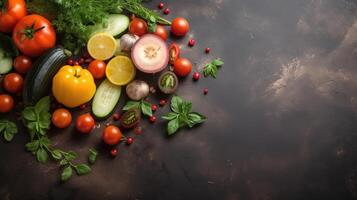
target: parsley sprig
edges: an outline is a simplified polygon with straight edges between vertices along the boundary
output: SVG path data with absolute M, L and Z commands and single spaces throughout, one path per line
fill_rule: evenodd
M 76 171 L 78 175 L 83 175 L 89 173 L 91 170 L 89 166 L 85 164 L 74 164 L 72 161 L 78 158 L 78 154 L 72 150 L 67 152 L 59 149 L 52 149 L 50 140 L 47 135 L 47 133 L 50 128 L 51 119 L 50 108 L 50 99 L 48 96 L 43 98 L 34 106 L 30 106 L 25 108 L 22 114 L 23 121 L 28 130 L 30 137 L 30 141 L 25 145 L 26 149 L 36 155 L 37 161 L 41 163 L 46 163 L 51 155 L 52 160 L 56 160 L 63 169 L 61 176 L 61 181 L 67 181 L 72 175 L 72 168 Z
M 216 78 L 217 77 L 218 67 L 222 66 L 225 63 L 220 59 L 215 59 L 209 63 L 205 65 L 204 70 L 203 69 L 204 75 L 205 77 L 212 76 L 214 78 Z
M 190 127 L 191 128 L 198 124 L 205 122 L 207 118 L 204 116 L 196 112 L 191 112 L 192 108 L 192 103 L 187 101 L 184 101 L 181 97 L 177 96 L 174 96 L 171 101 L 171 105 L 170 105 L 172 112 L 170 112 L 163 116 L 162 118 L 169 121 L 167 127 L 167 129 L 168 135 L 172 135 L 177 132 L 179 128 L 186 126 Z

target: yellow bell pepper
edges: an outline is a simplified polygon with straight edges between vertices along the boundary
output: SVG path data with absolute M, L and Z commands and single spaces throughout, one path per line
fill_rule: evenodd
M 91 73 L 87 70 L 79 66 L 70 66 L 66 65 L 61 68 L 57 73 L 53 79 L 52 90 L 54 96 L 59 103 L 61 103 L 67 107 L 72 108 L 79 106 L 91 100 L 94 95 L 96 90 L 96 86 L 93 78 Z

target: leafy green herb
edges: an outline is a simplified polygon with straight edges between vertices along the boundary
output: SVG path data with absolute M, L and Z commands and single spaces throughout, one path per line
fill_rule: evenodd
M 61 180 L 64 181 L 68 180 L 72 175 L 72 168 L 75 169 L 78 175 L 82 175 L 90 172 L 90 167 L 84 164 L 80 164 L 76 165 L 71 162 L 78 157 L 77 153 L 70 151 L 66 152 L 59 149 L 51 149 L 51 142 L 47 135 L 47 133 L 50 128 L 51 119 L 50 108 L 50 99 L 48 96 L 43 98 L 34 106 L 26 107 L 22 113 L 22 117 L 25 125 L 28 129 L 30 136 L 30 141 L 25 145 L 26 149 L 36 156 L 38 162 L 42 163 L 46 163 L 50 157 L 54 160 L 58 161 L 59 165 L 63 167 L 63 170 L 61 176 Z
M 61 43 L 66 48 L 72 51 L 76 54 L 78 53 L 80 49 L 84 47 L 93 31 L 93 26 L 102 25 L 107 26 L 108 15 L 114 13 L 122 13 L 124 10 L 144 19 L 148 22 L 149 28 L 151 32 L 155 31 L 157 22 L 165 25 L 169 25 L 172 23 L 159 16 L 159 14 L 147 8 L 142 5 L 143 0 L 31 0 L 28 6 L 30 11 L 47 16 L 47 15 L 52 16 L 53 20 L 52 22 L 56 29 L 57 33 L 61 39 Z
M 192 107 L 192 103 L 190 102 L 184 101 L 181 97 L 177 96 L 174 96 L 171 101 L 171 108 L 172 112 L 170 112 L 163 116 L 162 118 L 169 121 L 167 127 L 167 129 L 168 135 L 172 135 L 177 132 L 179 128 L 186 126 L 190 128 L 194 127 L 196 125 L 204 122 L 207 118 L 204 116 L 200 114 L 195 112 L 191 112 Z
M 93 165 L 95 162 L 97 158 L 98 152 L 94 149 L 89 149 L 89 151 L 88 162 Z
M 141 110 L 141 111 L 144 115 L 151 116 L 152 116 L 151 104 L 148 102 L 144 100 L 140 100 L 142 101 L 128 101 L 124 107 L 123 108 L 124 112 L 125 111 L 135 108 Z
M 3 138 L 8 142 L 12 141 L 14 135 L 18 133 L 18 131 L 17 127 L 15 123 L 7 120 L 0 120 L 0 133 L 3 133 Z
M 213 76 L 211 77 L 215 78 L 217 77 L 218 67 L 222 66 L 225 63 L 220 59 L 214 59 L 213 61 L 205 65 L 204 69 L 203 73 L 204 71 L 204 75 L 205 77 L 209 76 Z

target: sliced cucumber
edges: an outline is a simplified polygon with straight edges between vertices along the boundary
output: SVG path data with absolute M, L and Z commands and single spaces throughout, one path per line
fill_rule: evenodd
M 121 93 L 121 86 L 116 86 L 106 79 L 100 85 L 97 89 L 92 104 L 92 111 L 95 117 L 100 118 L 104 118 L 111 114 L 112 112 L 115 108 L 119 100 Z
M 0 47 L 0 74 L 5 74 L 11 71 L 12 67 L 13 60 L 11 59 L 13 58 L 7 57 L 6 58 L 5 52 Z
M 92 32 L 91 36 L 92 35 L 96 34 L 94 33 L 105 32 L 113 36 L 116 36 L 120 34 L 126 30 L 128 28 L 130 20 L 129 19 L 127 16 L 119 14 L 110 14 L 108 18 L 104 25 L 96 25 L 92 27 L 93 32 Z

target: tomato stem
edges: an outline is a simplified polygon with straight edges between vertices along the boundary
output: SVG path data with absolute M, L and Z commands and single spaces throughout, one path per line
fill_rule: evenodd
M 26 27 L 23 31 L 22 34 L 24 34 L 26 38 L 31 39 L 33 38 L 35 33 L 45 28 L 45 26 L 43 26 L 39 28 L 35 29 L 34 26 L 35 28 L 35 23 L 37 22 L 35 22 L 30 26 Z

